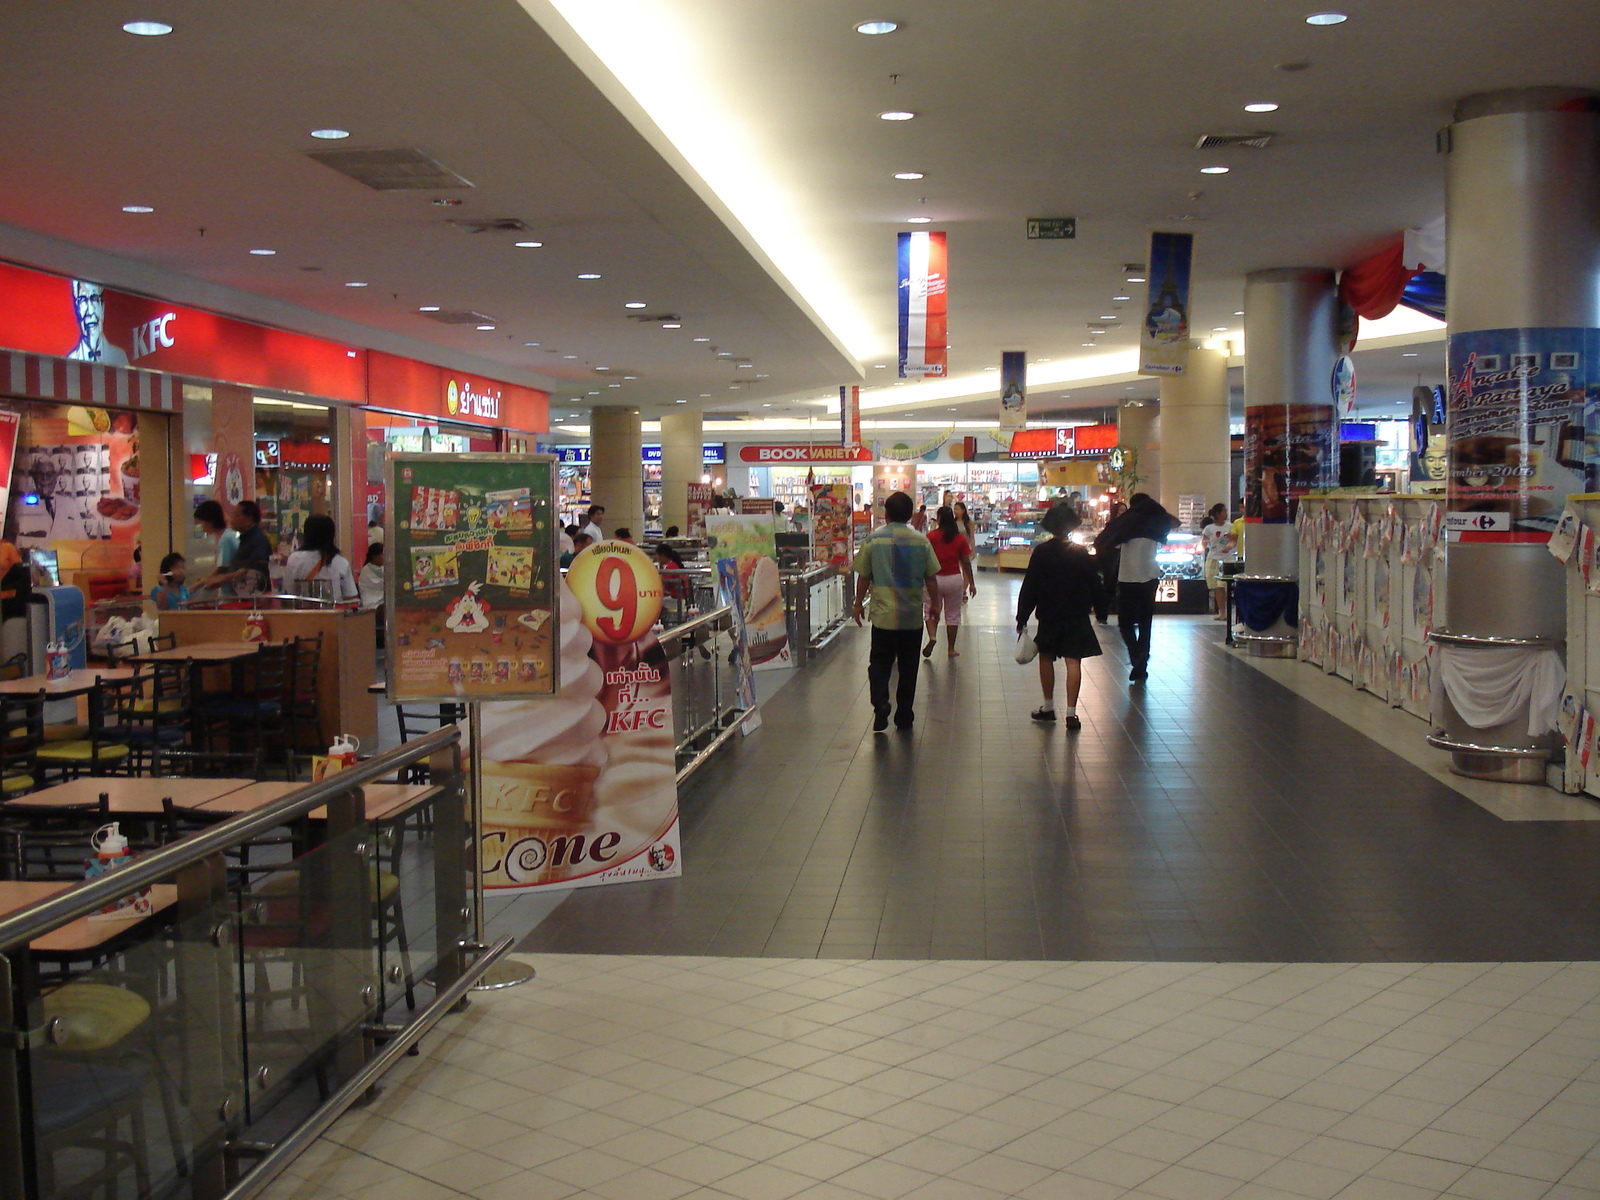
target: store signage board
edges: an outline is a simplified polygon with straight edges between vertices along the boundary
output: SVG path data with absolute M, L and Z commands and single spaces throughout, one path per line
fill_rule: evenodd
M 255 443 L 255 462 L 257 469 L 273 469 L 279 467 L 281 459 L 280 442 L 276 439 L 258 439 Z
M 550 446 L 550 450 L 563 465 L 588 465 L 592 460 L 592 450 L 590 446 L 567 446 Z M 726 443 L 707 443 L 703 444 L 702 461 L 704 465 L 722 465 L 725 461 Z M 648 466 L 662 463 L 662 447 L 658 444 L 646 444 L 641 447 L 641 461 Z
M 1026 219 L 1026 231 L 1028 240 L 1058 240 L 1075 239 L 1076 229 L 1075 217 L 1037 217 Z
M 1036 428 L 1019 430 L 1012 435 L 1009 454 L 1012 459 L 1067 458 L 1076 457 L 1090 458 L 1103 456 L 1115 448 L 1117 437 L 1117 425 L 1101 425 L 1052 428 Z
M 559 683 L 556 638 L 559 621 L 554 459 L 547 455 L 398 453 L 390 456 L 386 466 L 387 495 L 392 498 L 386 517 L 386 631 L 389 650 L 388 695 L 392 702 L 449 702 L 545 698 L 555 694 Z
M 872 463 L 874 459 L 871 449 L 865 446 L 813 445 L 765 445 L 761 446 L 744 446 L 739 449 L 739 460 L 745 463 L 767 465 L 849 462 Z

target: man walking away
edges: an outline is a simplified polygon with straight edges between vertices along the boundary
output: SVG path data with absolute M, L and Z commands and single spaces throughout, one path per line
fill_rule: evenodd
M 1178 523 L 1155 499 L 1144 493 L 1135 493 L 1126 511 L 1110 522 L 1095 540 L 1096 555 L 1104 555 L 1120 548 L 1120 562 L 1117 578 L 1117 614 L 1119 630 L 1127 647 L 1131 664 L 1130 683 L 1147 680 L 1156 592 L 1159 584 L 1160 570 L 1156 560 L 1158 550 Z
M 940 565 L 929 539 L 909 526 L 914 504 L 908 494 L 896 491 L 883 503 L 886 523 L 867 535 L 852 563 L 858 579 L 853 620 L 861 626 L 870 589 L 871 599 L 871 643 L 868 672 L 875 733 L 888 727 L 890 708 L 888 684 L 891 671 L 898 667 L 895 727 L 908 731 L 914 723 L 914 702 L 920 658 L 920 636 L 923 624 L 923 598 L 926 594 L 932 611 L 939 612 L 939 595 L 935 581 Z

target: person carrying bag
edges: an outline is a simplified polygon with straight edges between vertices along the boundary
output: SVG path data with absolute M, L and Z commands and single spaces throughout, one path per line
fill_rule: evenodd
M 1055 659 L 1065 662 L 1066 727 L 1070 732 L 1082 728 L 1076 709 L 1081 687 L 1081 659 L 1103 654 L 1090 618 L 1091 610 L 1104 622 L 1107 598 L 1088 550 L 1069 541 L 1069 535 L 1082 523 L 1078 513 L 1068 506 L 1057 506 L 1047 511 L 1042 522 L 1051 539 L 1034 547 L 1018 597 L 1017 626 L 1019 638 L 1015 657 L 1020 665 L 1038 657 L 1043 704 L 1029 715 L 1036 721 L 1054 722 Z M 1039 629 L 1034 637 L 1028 636 L 1027 621 L 1037 612 Z

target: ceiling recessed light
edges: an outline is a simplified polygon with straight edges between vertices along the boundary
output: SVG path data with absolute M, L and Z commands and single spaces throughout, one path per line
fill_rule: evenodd
M 1233 315 L 1238 316 L 1244 316 L 1245 314 L 1244 310 L 1236 310 Z
M 664 322 L 660 325 L 662 329 L 678 329 L 682 327 L 681 322 Z
M 698 398 L 710 398 L 711 394 L 707 393 L 701 393 Z
M 496 329 L 495 324 L 478 324 L 475 328 L 480 331 L 491 331 Z
M 607 365 L 601 365 L 594 368 L 597 371 L 609 371 L 611 368 Z
M 1096 345 L 1096 343 L 1092 342 L 1081 343 L 1082 346 L 1087 347 L 1092 347 Z
M 1147 277 L 1136 275 L 1130 275 L 1126 277 L 1126 282 L 1131 283 L 1142 283 L 1147 281 Z
M 1418 357 L 1418 352 L 1402 352 L 1402 357 Z
M 1225 326 L 1220 326 L 1218 327 L 1213 327 L 1212 330 L 1214 332 L 1226 332 L 1229 328 Z
M 920 216 L 915 217 L 910 217 L 906 218 L 906 223 L 921 224 L 931 223 L 931 218 Z
M 586 272 L 577 274 L 577 278 L 581 280 L 596 280 L 602 277 L 599 273 Z
M 436 312 L 440 311 L 440 306 L 436 305 L 427 305 L 423 306 L 419 306 L 418 312 Z
M 705 343 L 711 340 L 707 337 L 696 337 L 692 339 L 695 343 Z
M 993 366 L 987 366 L 982 369 L 985 371 L 997 371 L 999 367 Z
M 864 21 L 854 26 L 856 32 L 863 35 L 874 36 L 891 33 L 899 28 L 898 22 L 884 19 Z
M 874 364 L 874 369 L 886 369 L 887 364 Z
M 158 21 L 137 20 L 127 22 L 122 25 L 123 31 L 133 35 L 146 37 L 163 36 L 171 33 L 174 29 L 171 25 Z
M 277 253 L 274 249 L 263 248 L 250 249 L 249 254 L 256 256 L 272 256 Z
M 154 209 L 152 206 L 142 205 L 125 205 L 120 208 L 124 213 L 135 214 L 146 214 L 153 213 Z
M 541 344 L 537 342 L 526 342 L 523 344 L 527 347 L 537 347 Z
M 894 174 L 894 179 L 910 181 L 919 180 L 924 178 L 924 174 L 920 172 L 911 171 L 913 172 L 900 172 Z
M 624 307 L 630 309 L 642 309 L 648 306 L 645 302 L 631 301 L 633 302 L 625 302 Z
M 561 423 L 566 419 L 562 417 L 555 417 L 552 419 L 554 423 Z
M 1245 111 L 1253 113 L 1264 113 L 1276 111 L 1280 108 L 1278 104 L 1270 102 L 1261 102 L 1248 104 L 1243 107 Z
M 1343 23 L 1349 19 L 1346 14 L 1337 12 L 1320 12 L 1306 17 L 1306 23 L 1315 26 L 1330 26 Z
M 687 404 L 687 399 L 678 399 L 673 402 L 676 404 Z
M 574 354 L 566 354 L 562 355 L 563 359 L 571 360 L 575 360 L 578 356 Z
M 772 407 L 772 403 L 764 403 L 763 402 L 762 407 Z
M 515 248 L 538 248 L 542 247 L 543 243 L 538 241 L 519 241 L 514 243 Z
M 368 286 L 367 282 L 355 281 L 348 281 L 343 285 L 350 288 L 364 288 Z
M 879 114 L 880 119 L 886 121 L 908 121 L 915 118 L 916 114 L 912 112 L 903 110 L 891 110 Z
M 1200 168 L 1200 173 L 1212 175 L 1217 175 L 1227 173 L 1231 170 L 1228 166 L 1209 166 Z
M 1113 301 L 1129 301 L 1132 297 L 1128 295 L 1119 295 L 1121 294 L 1112 296 Z
M 1099 319 L 1106 321 L 1113 321 L 1119 319 L 1114 315 L 1103 315 Z
M 620 382 L 614 382 L 607 385 L 608 388 L 619 388 L 623 386 Z
M 635 375 L 624 375 L 624 380 L 636 380 L 638 377 Z
M 590 396 L 596 396 L 600 395 L 600 392 L 596 390 L 597 391 L 588 391 L 586 394 Z
M 336 128 L 323 128 L 310 130 L 310 137 L 321 140 L 341 140 L 350 137 L 349 131 Z

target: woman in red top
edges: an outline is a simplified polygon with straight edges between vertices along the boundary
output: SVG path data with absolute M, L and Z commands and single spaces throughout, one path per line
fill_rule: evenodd
M 940 564 L 936 582 L 940 597 L 938 608 L 925 600 L 925 619 L 929 641 L 923 651 L 924 657 L 931 657 L 937 644 L 937 628 L 941 610 L 944 618 L 949 659 L 957 657 L 956 640 L 961 620 L 964 597 L 976 594 L 972 567 L 972 547 L 960 530 L 952 509 L 945 505 L 937 510 L 937 526 L 927 534 Z

